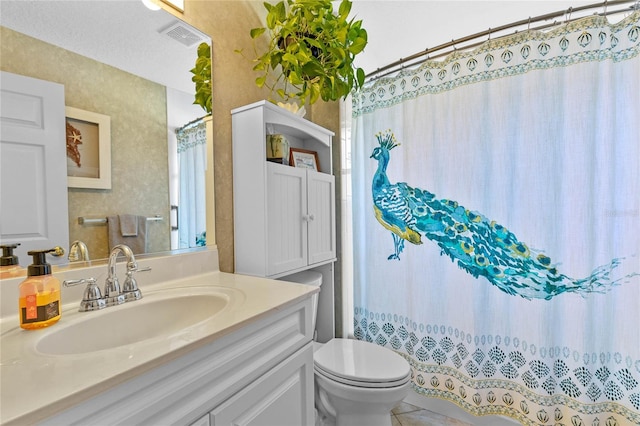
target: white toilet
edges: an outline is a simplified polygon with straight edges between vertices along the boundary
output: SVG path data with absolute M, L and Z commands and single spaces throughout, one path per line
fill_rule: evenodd
M 408 362 L 399 355 L 388 349 L 372 343 L 350 339 L 341 339 L 335 338 L 324 344 L 314 343 L 315 404 L 318 411 L 317 425 L 356 426 L 391 426 L 390 410 L 406 397 L 410 388 L 411 371 Z M 320 286 L 322 282 L 322 275 L 316 271 L 304 271 L 280 279 L 308 285 Z M 313 325 L 315 330 L 318 297 L 316 293 L 313 300 Z

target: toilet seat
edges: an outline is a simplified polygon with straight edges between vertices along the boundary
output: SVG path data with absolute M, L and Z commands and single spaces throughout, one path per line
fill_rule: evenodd
M 402 386 L 410 380 L 410 373 L 404 378 L 396 381 L 386 382 L 367 382 L 363 381 L 351 380 L 335 375 L 321 369 L 316 366 L 314 369 L 315 373 L 335 382 L 354 387 L 365 388 L 390 388 Z
M 314 353 L 314 369 L 316 373 L 337 382 L 352 386 L 366 388 L 389 388 L 403 385 L 411 379 L 411 372 L 408 362 L 399 355 L 388 349 L 372 343 L 349 339 L 332 339 Z

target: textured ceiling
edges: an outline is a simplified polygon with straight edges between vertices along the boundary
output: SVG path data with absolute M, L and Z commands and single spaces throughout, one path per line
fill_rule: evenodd
M 190 94 L 194 90 L 189 71 L 195 62 L 197 46 L 188 48 L 179 42 L 159 32 L 180 20 L 165 11 L 152 11 L 146 8 L 140 0 L 75 1 L 47 0 L 1 0 L 0 5 L 0 22 L 3 26 L 72 51 L 164 85 Z

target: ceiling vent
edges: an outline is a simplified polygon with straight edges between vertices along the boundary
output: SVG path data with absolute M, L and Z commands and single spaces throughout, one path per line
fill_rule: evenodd
M 177 21 L 159 32 L 187 47 L 192 47 L 206 41 L 206 38 L 200 33 L 184 23 Z

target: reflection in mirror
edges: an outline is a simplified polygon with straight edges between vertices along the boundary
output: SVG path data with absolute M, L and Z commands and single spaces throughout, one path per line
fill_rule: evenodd
M 152 253 L 204 245 L 204 179 L 202 169 L 206 167 L 206 157 L 202 152 L 189 153 L 189 159 L 179 158 L 178 151 L 207 142 L 203 124 L 197 120 L 205 111 L 193 104 L 194 90 L 190 72 L 197 55 L 197 47 L 201 42 L 212 43 L 208 37 L 164 10 L 150 11 L 139 1 L 13 1 L 3 0 L 0 5 L 2 14 L 2 59 L 1 70 L 64 85 L 66 106 L 109 116 L 111 129 L 111 189 L 68 188 L 69 241 L 81 241 L 94 260 L 108 257 L 110 234 L 119 231 L 122 238 L 122 228 L 133 226 L 135 237 L 144 239 L 142 252 Z M 108 217 L 121 221 L 117 230 L 107 222 Z M 175 131 L 181 127 L 184 141 L 178 142 Z M 174 227 L 192 230 L 185 238 Z M 28 264 L 26 253 L 19 253 L 20 264 Z M 189 181 L 180 178 L 180 169 L 190 174 Z M 184 201 L 185 196 L 191 200 L 188 205 Z M 201 214 L 203 219 L 192 219 Z

